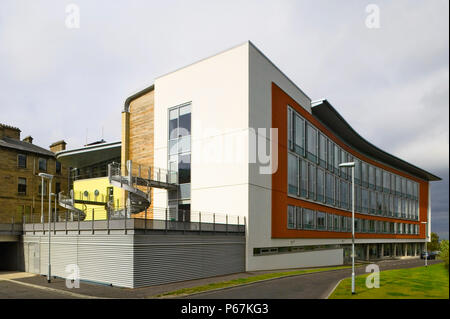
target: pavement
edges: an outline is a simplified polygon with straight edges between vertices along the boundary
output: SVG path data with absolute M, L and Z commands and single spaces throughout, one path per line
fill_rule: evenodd
M 46 277 L 22 272 L 0 272 L 0 299 L 52 299 L 109 298 L 130 299 L 153 298 L 157 295 L 184 288 L 188 288 L 267 273 L 285 271 L 292 271 L 297 269 L 288 270 L 258 271 L 233 274 L 148 287 L 135 289 L 114 287 L 104 285 L 82 282 L 79 288 L 66 288 L 65 279 L 59 278 L 52 279 L 52 283 L 48 283 Z M 302 275 L 285 278 L 274 279 L 242 286 L 229 288 L 181 297 L 191 299 L 248 299 L 252 298 L 261 299 L 299 299 L 304 298 L 309 299 L 326 298 L 340 280 L 351 275 L 351 269 L 343 269 Z M 380 266 L 380 270 L 418 267 L 423 265 L 425 261 L 418 259 L 406 259 L 375 262 Z M 356 267 L 357 275 L 364 273 L 365 267 Z M 429 260 L 429 265 L 440 261 Z

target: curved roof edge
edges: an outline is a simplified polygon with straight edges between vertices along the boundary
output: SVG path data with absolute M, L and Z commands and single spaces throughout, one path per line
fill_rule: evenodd
M 438 181 L 443 179 L 399 158 L 384 151 L 374 145 L 365 139 L 354 130 L 336 110 L 325 98 L 324 100 L 320 100 L 312 102 L 312 114 L 315 117 L 332 131 L 346 142 L 357 150 L 370 157 L 412 175 L 427 181 Z
M 148 87 L 130 96 L 126 99 L 124 104 L 124 108 L 123 112 L 129 112 L 129 106 L 132 101 L 144 95 L 149 92 L 150 92 L 154 90 L 154 84 L 153 84 Z

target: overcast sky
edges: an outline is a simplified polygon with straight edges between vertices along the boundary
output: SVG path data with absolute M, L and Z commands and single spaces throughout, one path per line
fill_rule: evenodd
M 444 181 L 432 183 L 432 229 L 448 239 L 449 192 L 449 29 L 448 0 L 394 1 L 331 0 L 313 1 L 248 1 L 122 1 L 0 0 L 0 123 L 20 127 L 23 136 L 32 135 L 36 144 L 47 147 L 54 141 L 65 139 L 71 149 L 101 138 L 103 129 L 105 141 L 120 140 L 121 112 L 125 98 L 151 84 L 156 77 L 248 40 L 252 41 L 265 54 L 312 99 L 327 98 L 356 131 L 380 148 L 441 177 Z M 67 18 L 66 5 L 71 3 L 78 5 L 80 12 L 80 29 L 68 29 L 65 23 Z M 368 28 L 366 6 L 372 3 L 379 7 L 380 28 Z

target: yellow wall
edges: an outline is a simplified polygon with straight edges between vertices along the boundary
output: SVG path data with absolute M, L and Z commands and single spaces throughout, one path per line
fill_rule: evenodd
M 101 177 L 99 178 L 95 178 L 79 180 L 75 181 L 73 186 L 74 192 L 74 199 L 79 200 L 84 200 L 100 202 L 107 202 L 108 199 L 107 188 L 111 186 L 107 177 Z M 82 210 L 86 212 L 86 220 L 92 220 L 92 209 L 95 209 L 94 218 L 96 220 L 106 220 L 107 216 L 105 206 L 95 205 L 75 204 L 75 207 Z M 123 193 L 120 188 L 113 187 L 114 205 L 116 207 L 124 207 L 123 198 Z M 99 195 L 95 197 L 95 190 L 99 190 Z M 84 196 L 84 191 L 88 191 L 88 197 Z

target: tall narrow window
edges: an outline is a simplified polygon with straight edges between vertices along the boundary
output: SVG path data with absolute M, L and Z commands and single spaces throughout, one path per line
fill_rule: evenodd
M 18 168 L 26 168 L 27 166 L 27 156 L 24 154 L 18 154 L 17 156 L 18 164 Z
M 292 154 L 288 154 L 288 190 L 289 194 L 294 195 L 298 195 L 298 190 L 299 172 L 298 168 L 299 162 L 296 156 Z
M 42 158 L 39 158 L 38 163 L 38 165 L 39 171 L 46 172 L 47 170 L 47 160 Z
M 315 165 L 311 164 L 309 164 L 308 173 L 308 198 L 315 200 L 316 198 L 316 169 Z
M 324 170 L 323 170 L 319 168 L 317 170 L 317 201 L 324 202 L 325 197 L 324 196 L 325 178 Z
M 340 201 L 341 205 L 340 207 L 344 209 L 348 209 L 348 183 L 344 180 L 340 180 Z
M 401 177 L 396 175 L 395 180 L 395 194 L 398 196 L 402 195 L 401 194 Z
M 334 148 L 334 170 L 335 174 L 339 175 L 340 171 L 339 165 L 340 163 L 340 149 L 335 143 Z
M 293 111 L 289 106 L 288 108 L 288 146 L 290 150 L 294 150 L 294 130 L 293 115 Z
M 328 170 L 333 171 L 334 159 L 334 146 L 333 142 L 330 141 L 332 140 L 328 140 L 327 156 L 328 160 Z
M 341 153 L 340 151 L 341 156 L 340 163 L 346 163 L 347 161 L 347 153 L 343 150 L 341 148 Z M 347 172 L 348 168 L 346 167 L 341 167 L 340 169 L 341 173 L 341 177 L 345 179 L 347 179 Z
M 315 163 L 317 163 L 317 143 L 318 135 L 317 137 L 318 132 L 317 131 L 311 124 L 307 123 L 307 158 Z
M 295 142 L 294 149 L 296 153 L 302 156 L 304 156 L 304 146 L 305 138 L 304 134 L 305 130 L 305 122 L 302 118 L 297 115 L 295 115 L 295 130 L 294 128 L 295 134 Z
M 378 191 L 382 191 L 382 186 L 383 188 L 382 181 L 382 170 L 380 168 L 376 168 L 375 175 L 376 173 L 376 190 Z
M 55 170 L 56 174 L 61 174 L 61 163 L 58 161 L 56 161 L 55 167 L 56 165 Z
M 306 198 L 308 194 L 308 165 L 306 161 L 304 160 L 300 160 L 300 196 Z
M 325 136 L 323 134 L 319 133 L 319 165 L 324 168 L 326 168 L 327 167 L 326 162 L 326 156 L 327 140 Z
M 390 185 L 390 175 L 387 171 L 383 171 L 383 192 L 388 193 L 389 193 Z
M 302 229 L 302 208 L 300 207 L 296 207 L 296 228 L 298 229 Z
M 362 168 L 362 177 L 361 175 L 362 185 L 364 187 L 368 187 L 368 164 L 364 162 L 363 161 L 361 166 Z
M 376 196 L 376 192 L 372 191 L 369 191 L 370 195 L 370 213 L 372 214 L 376 214 L 377 208 Z
M 295 207 L 290 205 L 288 207 L 288 219 L 287 217 L 288 223 L 287 228 L 290 229 L 295 229 L 296 227 L 295 217 L 296 217 Z
M 382 215 L 383 211 L 383 194 L 381 192 L 377 192 L 376 198 L 377 202 L 376 212 L 378 215 Z
M 357 159 L 355 159 L 355 177 L 355 182 L 356 184 L 360 184 L 361 182 L 361 161 Z
M 19 177 L 18 180 L 18 194 L 22 195 L 26 195 L 27 186 L 26 179 L 27 178 L 23 178 Z
M 326 188 L 326 195 L 325 193 L 326 199 L 326 203 L 332 205 L 334 204 L 334 177 L 332 174 L 328 173 L 326 173 L 326 184 L 325 182 Z
M 368 190 L 366 189 L 362 189 L 362 195 L 361 193 L 362 200 L 361 198 L 362 206 L 362 213 L 368 213 L 369 207 L 369 197 Z
M 375 170 L 374 166 L 370 165 L 368 165 L 369 183 L 369 188 L 374 189 L 375 189 Z

